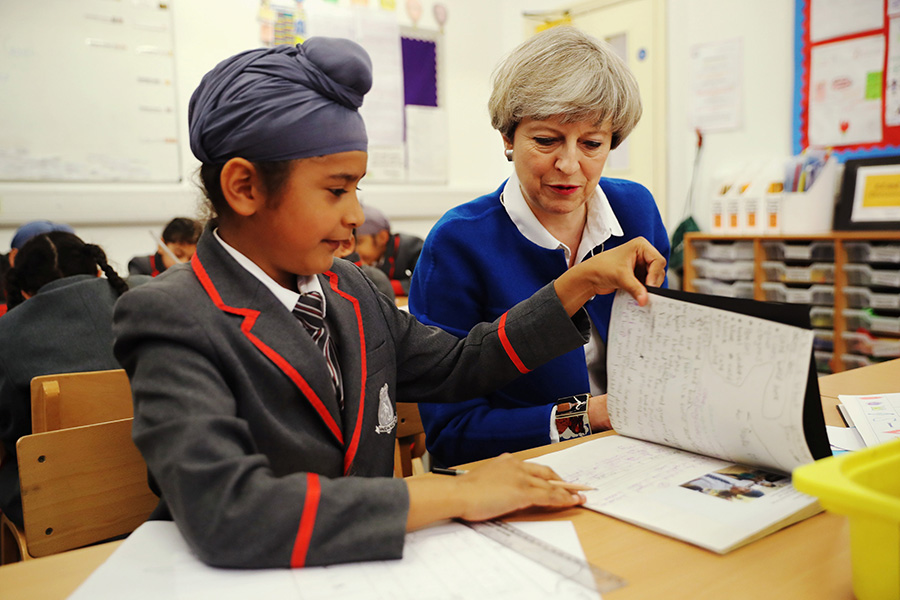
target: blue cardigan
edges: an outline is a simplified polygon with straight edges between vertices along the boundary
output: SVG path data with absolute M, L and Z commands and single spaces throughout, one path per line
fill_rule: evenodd
M 500 201 L 503 184 L 496 191 L 448 211 L 429 233 L 414 273 L 409 296 L 409 310 L 423 323 L 434 325 L 462 337 L 478 322 L 492 320 L 566 271 L 567 265 L 563 249 L 549 250 L 536 245 L 521 235 Z M 578 348 L 522 376 L 492 395 L 454 404 L 419 404 L 428 450 L 440 464 L 455 465 L 550 443 L 550 415 L 557 398 L 590 391 L 584 349 Z M 653 197 L 646 188 L 632 181 L 603 178 L 600 182 L 625 235 L 608 239 L 604 248 L 608 250 L 641 235 L 651 242 L 668 261 L 670 244 Z M 584 307 L 605 342 L 607 335 L 613 295 L 597 296 Z

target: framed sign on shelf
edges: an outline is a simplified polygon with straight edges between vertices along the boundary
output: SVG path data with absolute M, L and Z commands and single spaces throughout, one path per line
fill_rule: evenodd
M 893 230 L 900 229 L 900 155 L 872 158 L 846 160 L 841 191 L 835 213 L 834 230 Z

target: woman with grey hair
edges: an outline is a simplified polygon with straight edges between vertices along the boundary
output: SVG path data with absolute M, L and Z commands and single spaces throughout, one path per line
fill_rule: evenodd
M 410 311 L 423 321 L 463 337 L 476 323 L 494 318 L 586 258 L 642 236 L 647 239 L 668 259 L 669 239 L 651 193 L 638 183 L 601 177 L 609 152 L 620 144 L 638 123 L 642 111 L 637 82 L 625 63 L 605 44 L 571 27 L 556 27 L 534 36 L 513 50 L 495 70 L 489 106 L 492 126 L 499 131 L 514 172 L 496 191 L 448 211 L 428 234 L 410 289 Z M 523 376 L 489 396 L 450 405 L 419 405 L 429 450 L 438 464 L 458 464 L 588 434 L 607 428 L 605 348 L 613 296 L 597 296 L 585 305 L 591 324 L 590 343 L 529 372 L 522 366 Z

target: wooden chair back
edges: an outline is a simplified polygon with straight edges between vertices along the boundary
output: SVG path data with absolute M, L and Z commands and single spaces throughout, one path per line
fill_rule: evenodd
M 407 477 L 413 474 L 412 459 L 421 457 L 425 451 L 425 438 L 424 429 L 416 403 L 396 403 L 396 409 L 398 422 L 396 432 L 394 473 L 396 477 Z
M 17 450 L 27 548 L 31 556 L 38 557 L 84 546 L 130 532 L 147 519 L 159 500 L 148 488 L 146 464 L 131 439 L 132 418 L 23 436 L 17 443 Z
M 133 417 L 132 397 L 130 383 L 124 369 L 111 370 L 48 375 L 35 377 L 31 382 L 32 433 L 38 433 Z

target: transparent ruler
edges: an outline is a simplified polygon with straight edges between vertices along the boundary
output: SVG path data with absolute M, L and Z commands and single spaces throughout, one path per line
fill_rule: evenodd
M 475 531 L 558 573 L 590 590 L 594 590 L 602 594 L 626 586 L 625 580 L 582 559 L 564 551 L 509 524 L 498 520 L 481 522 L 459 521 Z

